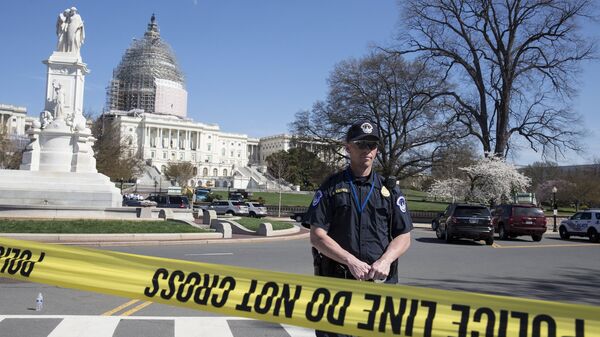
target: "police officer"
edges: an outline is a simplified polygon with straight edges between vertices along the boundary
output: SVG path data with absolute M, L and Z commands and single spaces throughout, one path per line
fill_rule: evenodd
M 350 163 L 347 168 L 329 177 L 315 194 L 311 204 L 303 220 L 303 224 L 310 227 L 310 238 L 313 248 L 315 275 L 390 283 L 398 283 L 397 260 L 410 247 L 410 232 L 413 227 L 404 197 L 393 179 L 391 183 L 373 170 L 373 162 L 376 158 L 379 135 L 378 128 L 367 120 L 351 125 L 347 133 L 345 148 L 350 158 Z M 332 333 L 317 331 L 316 336 L 339 336 Z

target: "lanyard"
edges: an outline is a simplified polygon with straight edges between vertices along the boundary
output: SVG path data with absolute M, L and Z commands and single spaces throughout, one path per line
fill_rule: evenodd
M 352 181 L 352 177 L 348 170 L 347 172 L 348 178 L 348 179 L 352 192 L 355 202 L 358 213 L 361 214 L 362 212 L 365 208 L 369 200 L 374 188 L 375 182 L 376 174 L 374 171 L 373 174 L 370 190 L 362 205 L 359 202 L 358 196 L 356 190 L 356 189 Z

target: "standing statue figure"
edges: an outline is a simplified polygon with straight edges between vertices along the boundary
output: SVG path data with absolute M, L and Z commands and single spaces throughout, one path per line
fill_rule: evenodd
M 61 89 L 63 89 L 62 88 L 61 84 L 54 81 L 52 85 L 54 89 L 54 119 L 58 120 L 63 119 L 63 110 L 64 98 L 64 94 Z
M 84 23 L 75 7 L 71 7 L 68 19 L 68 22 L 66 34 L 66 51 L 73 53 L 78 53 L 85 39 Z
M 67 21 L 70 15 L 70 9 L 66 9 L 61 13 L 59 14 L 56 25 L 56 32 L 58 40 L 57 47 L 56 51 L 62 52 L 66 52 L 66 38 L 68 22 Z

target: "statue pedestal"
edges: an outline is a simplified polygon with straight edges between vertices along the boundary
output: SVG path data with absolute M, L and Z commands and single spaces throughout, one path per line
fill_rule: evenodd
M 23 159 L 20 168 L 22 170 L 37 171 L 97 173 L 95 160 L 92 147 L 95 140 L 88 129 L 78 132 L 71 131 L 64 121 L 55 120 L 43 129 L 34 128 L 28 132 L 30 136 L 31 141 L 23 155 Z
M 98 173 L 92 147 L 95 140 L 82 115 L 84 81 L 84 77 L 88 72 L 86 65 L 82 63 L 79 54 L 60 52 L 54 52 L 50 58 L 44 62 L 48 67 L 44 120 L 40 123 L 34 123 L 34 127 L 28 131 L 31 140 L 24 153 L 20 170 L 0 170 L 0 204 L 11 205 L 43 205 L 107 207 L 120 207 L 122 202 L 120 191 L 105 175 Z
M 122 199 L 119 189 L 110 181 L 108 177 L 99 173 L 54 172 L 15 170 L 0 170 L 0 204 L 9 205 L 44 205 L 71 206 L 82 207 L 82 206 L 103 208 L 116 207 L 121 207 Z

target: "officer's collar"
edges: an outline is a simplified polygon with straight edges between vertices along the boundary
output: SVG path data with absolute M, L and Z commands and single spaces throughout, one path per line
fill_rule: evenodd
M 350 179 L 355 183 L 359 182 L 362 183 L 367 183 L 371 184 L 375 183 L 373 182 L 375 174 L 374 169 L 372 168 L 370 173 L 366 178 L 365 180 L 365 177 L 355 177 L 349 165 L 346 170 L 346 176 Z

